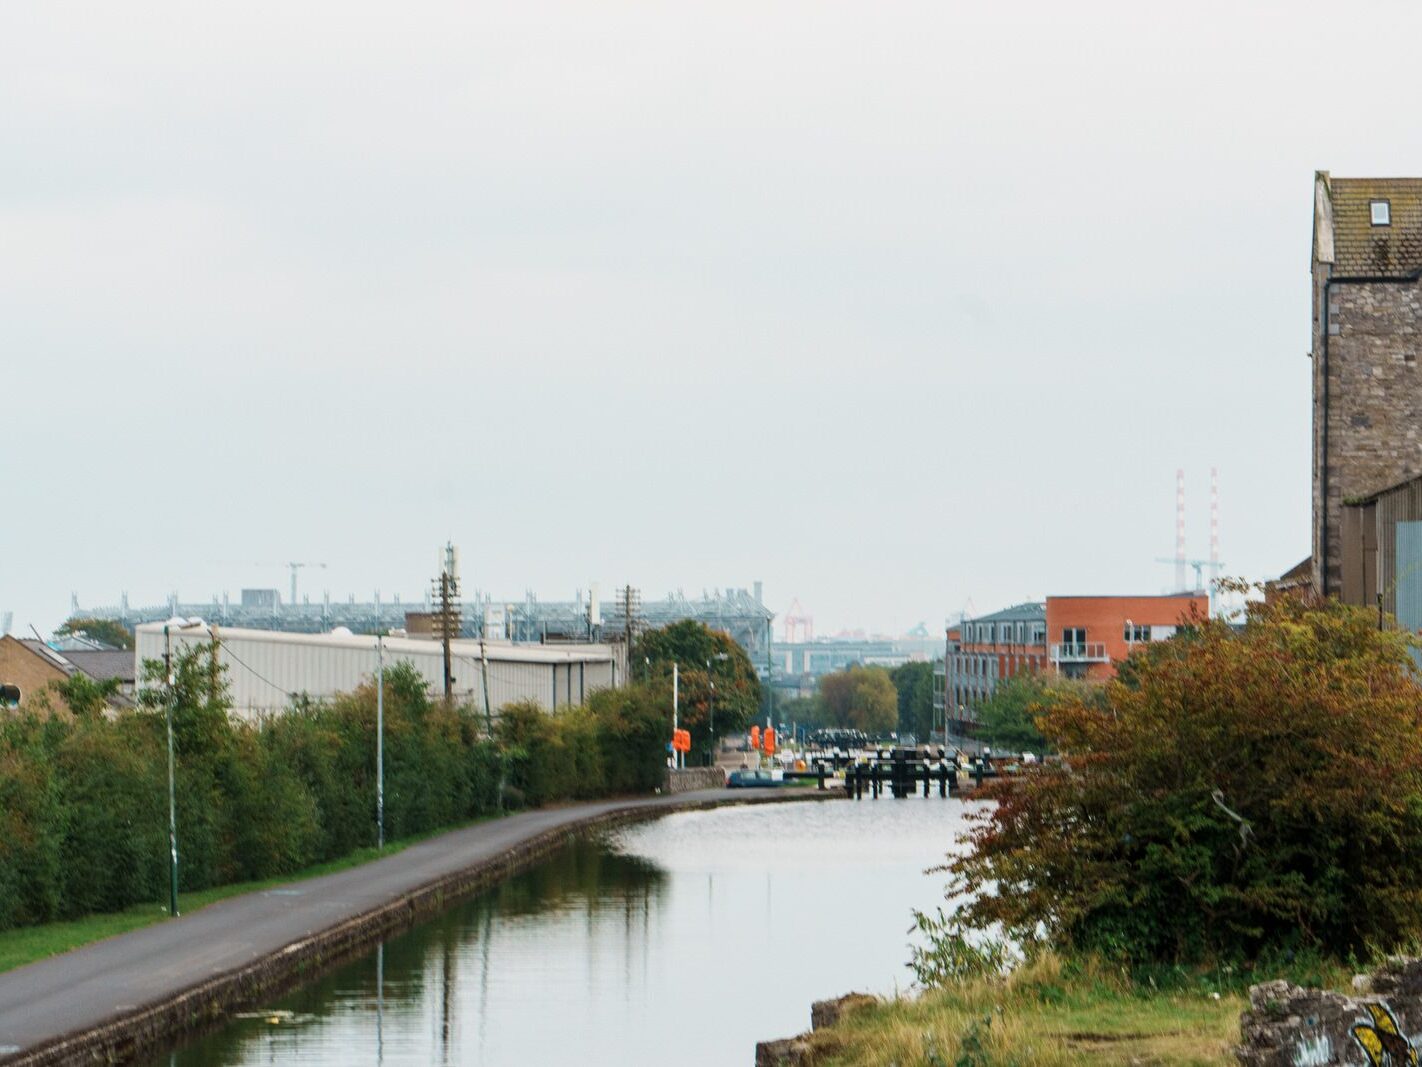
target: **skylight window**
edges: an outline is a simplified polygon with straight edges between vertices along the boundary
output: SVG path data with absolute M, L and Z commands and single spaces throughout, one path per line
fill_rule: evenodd
M 1390 226 L 1390 202 L 1386 200 L 1370 200 L 1371 223 L 1375 226 Z

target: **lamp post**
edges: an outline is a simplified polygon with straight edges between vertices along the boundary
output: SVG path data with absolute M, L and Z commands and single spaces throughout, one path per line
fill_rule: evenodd
M 171 636 L 174 620 L 169 620 L 163 627 L 165 649 L 164 654 L 165 679 L 167 688 L 165 707 L 167 746 L 167 765 L 169 812 L 170 917 L 178 917 L 178 869 L 179 857 L 176 830 L 175 763 L 173 713 L 176 694 L 175 689 L 176 678 L 172 663 Z M 176 628 L 182 630 L 198 628 L 204 625 L 200 619 L 192 619 L 185 621 L 178 619 Z
M 710 694 L 708 701 L 710 758 L 709 766 L 716 766 L 717 740 L 714 725 L 714 710 L 715 684 L 712 675 L 712 661 L 726 661 L 731 657 L 726 653 L 719 653 L 706 660 Z
M 377 750 L 376 754 L 377 770 L 377 826 L 378 848 L 383 850 L 384 836 L 383 745 L 383 635 L 376 636 L 377 663 Z
M 672 731 L 675 747 L 679 724 L 678 718 L 679 714 L 678 704 L 679 700 L 679 679 L 678 664 L 674 661 L 672 665 L 673 713 Z M 674 768 L 681 768 L 681 754 L 674 746 L 672 758 Z

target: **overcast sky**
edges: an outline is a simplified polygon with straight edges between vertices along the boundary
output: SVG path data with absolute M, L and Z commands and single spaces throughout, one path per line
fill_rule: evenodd
M 1422 5 L 1386 3 L 1146 3 L 627 2 L 118 4 L 13 1 L 0 6 L 0 331 L 4 489 L 0 609 L 46 632 L 67 615 L 71 591 L 87 606 L 287 585 L 286 559 L 328 563 L 301 576 L 305 591 L 418 596 L 447 537 L 461 546 L 466 588 L 556 598 L 631 581 L 648 595 L 763 582 L 774 611 L 799 598 L 823 634 L 845 626 L 892 631 L 1049 594 L 1164 591 L 1171 580 L 1176 467 L 1187 469 L 1190 555 L 1208 554 L 1208 469 L 1220 467 L 1222 553 L 1228 572 L 1268 578 L 1309 551 L 1309 261 L 1312 173 L 1422 175 L 1422 125 L 1411 115 Z

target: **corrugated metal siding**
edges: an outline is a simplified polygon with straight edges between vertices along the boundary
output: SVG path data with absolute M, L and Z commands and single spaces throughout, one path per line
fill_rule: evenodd
M 1404 484 L 1378 496 L 1376 500 L 1376 526 L 1378 568 L 1377 583 L 1383 594 L 1384 611 L 1398 616 L 1397 587 L 1403 568 L 1398 560 L 1396 537 L 1398 523 L 1422 521 L 1422 478 Z
M 1405 521 L 1395 524 L 1396 578 L 1394 583 L 1396 615 L 1400 628 L 1416 633 L 1422 630 L 1422 521 Z
M 298 641 L 245 631 L 219 631 L 219 660 L 225 665 L 235 713 L 251 718 L 284 712 L 295 693 L 321 699 L 352 690 L 372 680 L 376 670 L 374 638 Z M 613 651 L 492 646 L 488 649 L 489 704 L 495 710 L 515 701 L 531 701 L 546 708 L 552 708 L 556 682 L 556 707 L 581 702 L 596 689 L 614 685 Z M 384 655 L 387 669 L 402 660 L 412 664 L 436 694 L 443 690 L 443 655 L 439 643 L 391 640 Z M 462 642 L 451 658 L 455 699 L 483 709 L 483 667 L 477 650 Z M 164 634 L 139 627 L 136 644 L 136 661 L 163 658 Z M 172 633 L 173 649 L 207 642 L 205 631 Z

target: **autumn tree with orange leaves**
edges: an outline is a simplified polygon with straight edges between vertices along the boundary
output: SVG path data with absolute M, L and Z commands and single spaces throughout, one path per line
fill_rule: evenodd
M 1422 935 L 1422 698 L 1404 634 L 1378 628 L 1375 614 L 1337 604 L 1290 600 L 1254 607 L 1239 631 L 1220 620 L 1201 620 L 1181 637 L 1139 650 L 1099 701 L 1069 700 L 1045 709 L 1036 722 L 1063 759 L 1001 784 L 971 832 L 970 851 L 948 861 L 949 895 L 969 894 L 959 918 L 968 929 L 999 928 L 1022 945 L 1044 942 L 1058 949 L 1095 951 L 1130 961 L 1257 960 L 1261 954 L 1300 948 L 1340 957 L 1391 948 Z

